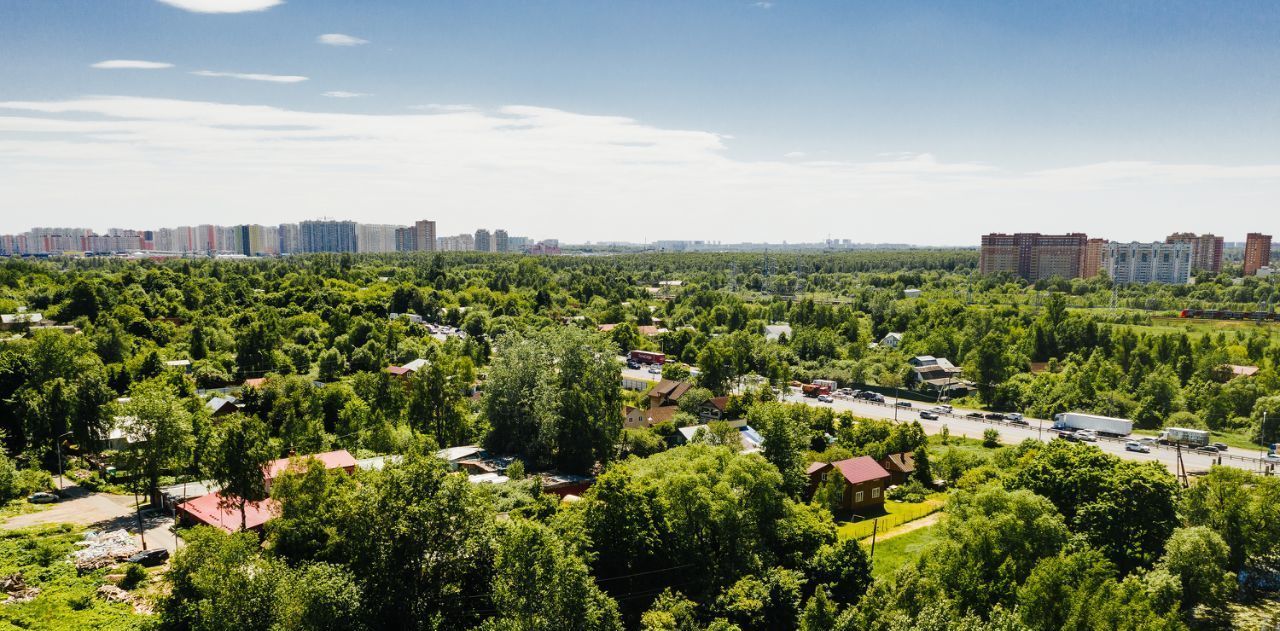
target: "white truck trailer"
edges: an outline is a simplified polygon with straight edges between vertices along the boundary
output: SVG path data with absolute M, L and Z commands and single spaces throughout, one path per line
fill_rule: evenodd
M 1173 445 L 1177 444 L 1194 448 L 1209 445 L 1210 435 L 1208 431 L 1183 428 L 1170 427 L 1164 429 L 1157 440 L 1161 444 Z
M 1074 412 L 1061 413 L 1054 416 L 1054 429 L 1091 430 L 1101 434 L 1120 436 L 1126 436 L 1131 433 L 1133 424 L 1131 420 Z

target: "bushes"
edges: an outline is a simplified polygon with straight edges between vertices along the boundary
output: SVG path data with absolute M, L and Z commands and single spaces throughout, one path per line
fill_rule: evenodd
M 0 503 L 6 503 L 12 500 L 28 496 L 34 492 L 50 490 L 53 488 L 52 475 L 42 470 L 34 469 L 17 470 L 10 459 L 0 454 Z
M 119 584 L 120 587 L 127 590 L 131 590 L 144 582 L 147 578 L 147 572 L 141 565 L 134 563 L 128 563 L 123 566 L 124 570 L 124 574 Z
M 917 480 L 913 479 L 902 485 L 895 486 L 889 489 L 886 495 L 886 499 L 910 503 L 918 503 L 924 501 L 929 491 Z

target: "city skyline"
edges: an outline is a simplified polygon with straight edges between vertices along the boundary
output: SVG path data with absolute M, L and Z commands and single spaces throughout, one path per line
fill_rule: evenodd
M 61 225 L 157 225 L 213 216 L 228 224 L 251 223 L 268 214 L 283 223 L 329 214 L 371 223 L 409 223 L 422 214 L 487 216 L 494 224 L 536 226 L 569 241 L 610 240 L 655 241 L 676 234 L 723 241 L 808 241 L 815 234 L 855 234 L 859 241 L 963 245 L 977 213 L 990 224 L 1053 234 L 1077 230 L 1139 240 L 1152 213 L 1186 228 L 1234 235 L 1254 229 L 1252 218 L 1274 215 L 1280 195 L 1280 124 L 1269 109 L 1280 95 L 1270 63 L 1280 52 L 1280 6 L 1261 2 L 1177 2 L 1156 13 L 1099 1 L 1022 10 L 997 2 L 862 5 L 834 2 L 616 3 L 606 12 L 563 1 L 493 7 L 392 2 L 364 4 L 262 0 L 102 0 L 86 11 L 63 2 L 11 3 L 0 9 L 0 44 L 7 62 L 0 69 L 0 232 L 18 232 L 36 215 Z

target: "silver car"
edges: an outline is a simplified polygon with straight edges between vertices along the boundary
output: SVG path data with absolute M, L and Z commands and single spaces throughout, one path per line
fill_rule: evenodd
M 1150 453 L 1150 448 L 1146 445 L 1137 441 L 1131 440 L 1125 442 L 1125 449 L 1128 451 L 1143 453 Z

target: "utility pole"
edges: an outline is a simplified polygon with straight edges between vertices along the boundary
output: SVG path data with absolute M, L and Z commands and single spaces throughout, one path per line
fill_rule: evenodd
M 873 531 L 870 555 L 873 564 L 874 562 L 874 558 L 876 541 L 878 529 L 878 517 L 873 522 Z

